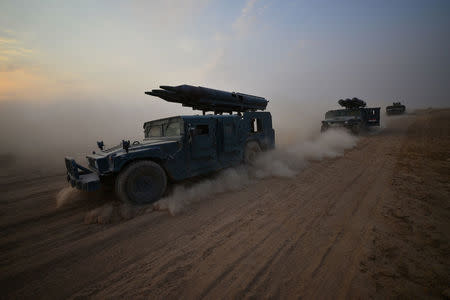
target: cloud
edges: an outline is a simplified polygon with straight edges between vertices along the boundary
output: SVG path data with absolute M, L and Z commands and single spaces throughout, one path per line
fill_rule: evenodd
M 18 42 L 17 40 L 3 37 L 0 37 L 0 44 L 9 44 L 9 45 L 13 44 L 17 44 Z
M 162 29 L 166 32 L 174 33 L 185 27 L 189 23 L 200 15 L 205 7 L 206 8 L 210 0 L 186 0 L 182 1 L 174 0 L 165 0 L 143 1 L 137 0 L 139 1 L 133 1 L 131 13 L 140 19 L 145 19 L 143 26 L 157 27 Z
M 33 54 L 33 50 L 23 46 L 21 42 L 16 39 L 7 37 L 0 36 L 0 72 L 10 72 L 15 70 L 19 68 L 25 64 L 27 58 Z
M 252 24 L 256 21 L 257 15 L 255 12 L 255 5 L 257 1 L 258 0 L 247 0 L 247 1 L 241 11 L 241 12 L 240 16 L 236 19 L 232 26 L 233 29 L 235 34 L 239 37 L 246 36 L 249 32 Z
M 10 31 L 4 36 L 0 36 L 0 100 L 32 99 L 36 98 L 36 95 L 43 95 L 48 98 L 58 90 L 54 80 L 39 67 L 39 61 L 35 55 L 35 51 L 27 46 L 17 38 L 11 37 L 12 31 Z M 5 30 L 0 31 L 5 32 Z
M 209 55 L 205 59 L 205 63 L 198 70 L 200 74 L 200 78 L 202 77 L 206 79 L 210 78 L 209 74 L 213 73 L 225 61 L 232 51 L 231 47 L 235 47 L 237 40 L 242 39 L 250 35 L 259 18 L 264 12 L 268 8 L 268 4 L 265 4 L 258 0 L 247 0 L 242 8 L 238 17 L 232 23 L 228 31 L 225 29 L 221 32 L 216 32 L 212 38 L 211 45 L 215 45 Z
M 16 48 L 2 49 L 0 47 L 0 53 L 3 55 L 11 57 L 18 56 L 27 56 L 33 53 L 34 52 L 30 49 L 23 48 L 19 47 L 14 47 Z
M 244 17 L 248 15 L 248 14 L 253 8 L 257 0 L 248 0 L 245 5 L 243 9 L 242 8 L 242 12 L 241 16 L 245 16 Z
M 14 30 L 7 28 L 0 28 L 0 32 L 2 32 L 7 35 L 12 35 L 16 33 Z
M 79 89 L 80 80 L 75 78 L 74 74 L 60 70 L 57 72 L 50 71 L 40 56 L 41 53 L 32 48 L 15 36 L 13 31 L 6 31 L 0 28 L 0 101 L 23 100 L 39 100 L 44 99 L 49 100 L 56 99 L 66 91 L 77 84 Z

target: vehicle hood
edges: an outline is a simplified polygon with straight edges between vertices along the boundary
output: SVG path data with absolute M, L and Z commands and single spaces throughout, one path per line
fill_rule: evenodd
M 135 152 L 143 150 L 156 149 L 160 148 L 162 146 L 166 146 L 170 144 L 176 144 L 182 139 L 178 138 L 168 138 L 160 139 L 153 138 L 149 139 L 139 140 L 139 144 L 133 145 L 133 141 L 129 141 L 131 142 L 130 146 L 128 150 L 129 153 Z M 93 158 L 99 158 L 109 156 L 113 154 L 116 156 L 128 153 L 123 149 L 122 143 L 107 149 L 102 150 L 94 151 L 95 153 L 89 156 Z

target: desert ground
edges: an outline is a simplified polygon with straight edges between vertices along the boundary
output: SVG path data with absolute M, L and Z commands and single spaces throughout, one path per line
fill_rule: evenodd
M 357 298 L 433 298 L 450 297 L 450 110 L 428 109 L 389 119 L 389 125 L 378 132 L 359 137 L 357 145 L 338 157 L 312 161 L 295 176 L 265 178 L 234 191 L 215 194 L 200 201 L 193 201 L 182 211 L 174 215 L 165 210 L 154 210 L 150 207 L 133 208 L 118 204 L 106 194 L 89 195 L 77 194 L 65 203 L 57 203 L 57 198 L 69 193 L 62 163 L 60 171 L 14 169 L 14 165 L 2 167 L 0 181 L 0 278 L 1 298 L 173 298 L 178 299 L 217 298 L 302 298 L 306 299 Z

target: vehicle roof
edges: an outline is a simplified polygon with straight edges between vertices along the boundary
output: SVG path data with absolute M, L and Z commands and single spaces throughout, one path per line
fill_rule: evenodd
M 147 124 L 151 123 L 166 120 L 180 118 L 184 120 L 192 120 L 197 119 L 195 120 L 202 119 L 208 119 L 212 118 L 216 119 L 237 118 L 241 118 L 241 116 L 235 114 L 231 115 L 227 114 L 220 115 L 209 114 L 205 115 L 183 115 L 175 116 L 164 118 L 148 121 L 144 123 L 144 128 Z M 244 112 L 244 114 L 271 114 L 268 112 Z
M 330 112 L 345 111 L 352 111 L 364 109 L 365 108 L 355 108 L 347 109 L 343 108 L 345 109 L 342 109 L 330 110 L 326 112 Z
M 181 118 L 186 120 L 199 119 L 207 119 L 212 118 L 216 119 L 233 118 L 238 118 L 241 116 L 234 114 L 236 115 L 231 115 L 227 114 L 221 115 L 207 114 L 209 115 L 186 115 L 180 116 Z
M 361 107 L 359 108 L 351 108 L 347 109 L 347 108 L 332 110 L 327 111 L 327 112 L 342 111 L 349 111 L 362 110 L 379 109 L 381 108 L 379 107 Z

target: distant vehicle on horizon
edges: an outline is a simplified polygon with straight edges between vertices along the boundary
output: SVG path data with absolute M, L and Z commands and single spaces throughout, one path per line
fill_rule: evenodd
M 331 110 L 326 112 L 324 120 L 322 120 L 321 131 L 322 133 L 332 128 L 345 128 L 356 134 L 360 134 L 361 130 L 380 125 L 380 107 L 372 108 L 366 108 L 366 102 L 357 98 L 348 99 L 340 99 L 337 103 L 346 108 L 337 110 Z
M 406 109 L 406 106 L 401 104 L 401 102 L 393 102 L 393 105 L 387 106 L 386 109 L 386 114 L 389 115 L 397 115 L 405 113 Z

